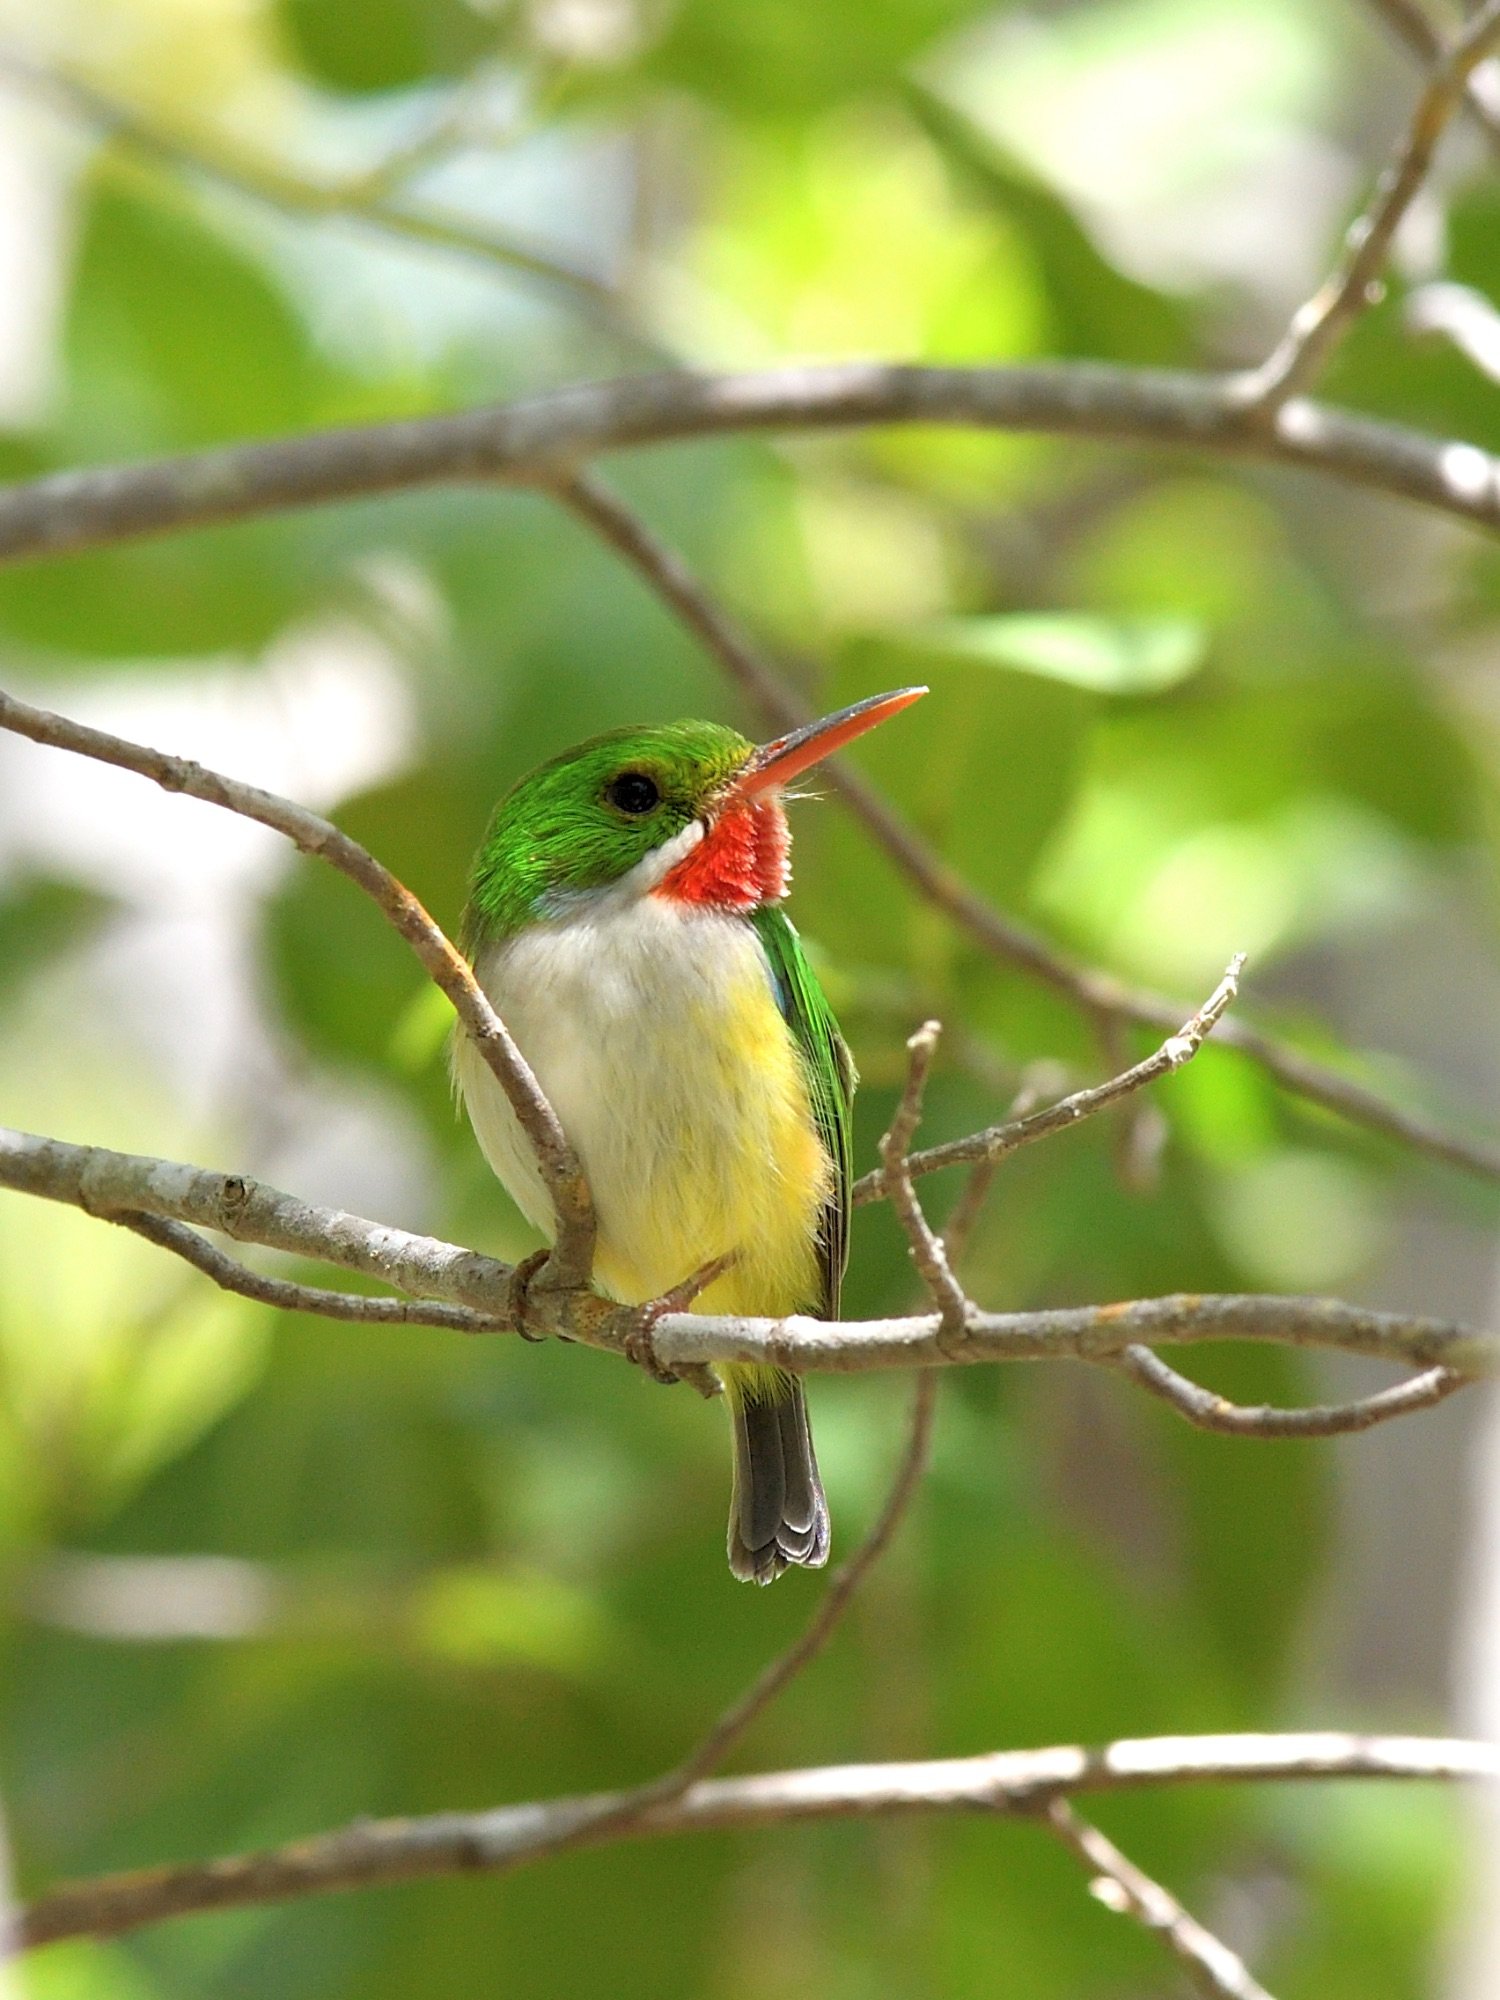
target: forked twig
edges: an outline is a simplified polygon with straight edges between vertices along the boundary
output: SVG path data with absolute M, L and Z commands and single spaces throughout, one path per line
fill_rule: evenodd
M 972 1135 L 912 1154 L 906 1164 L 913 1177 L 955 1166 L 987 1162 L 993 1165 L 1023 1146 L 1085 1121 L 1192 1061 L 1235 999 L 1246 956 L 1241 952 L 1231 960 L 1222 979 L 1202 1006 L 1150 1056 L 1105 1082 L 1077 1091 L 1043 1108 Z M 872 1171 L 855 1184 L 851 1198 L 856 1205 L 881 1198 L 885 1191 L 884 1169 Z
M 1342 257 L 1315 294 L 1297 311 L 1286 334 L 1266 361 L 1242 379 L 1245 410 L 1259 418 L 1272 418 L 1291 399 L 1313 383 L 1349 327 L 1379 295 L 1380 277 L 1397 230 L 1430 171 L 1436 147 L 1453 115 L 1464 102 L 1471 76 L 1500 40 L 1500 0 L 1487 0 L 1439 53 L 1408 126 L 1380 178 L 1368 207 L 1346 233 Z
M 939 1022 L 928 1020 L 907 1041 L 909 1064 L 905 1085 L 890 1126 L 879 1142 L 882 1187 L 907 1237 L 911 1257 L 940 1315 L 940 1339 L 962 1339 L 969 1312 L 969 1302 L 953 1271 L 943 1240 L 931 1229 L 916 1193 L 908 1163 L 910 1144 L 920 1122 L 926 1083 L 941 1031 Z

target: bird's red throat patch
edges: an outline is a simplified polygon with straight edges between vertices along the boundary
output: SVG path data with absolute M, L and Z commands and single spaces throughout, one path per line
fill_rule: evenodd
M 790 834 L 780 799 L 774 796 L 729 802 L 720 812 L 701 841 L 663 877 L 653 893 L 677 903 L 743 912 L 785 896 L 790 882 Z

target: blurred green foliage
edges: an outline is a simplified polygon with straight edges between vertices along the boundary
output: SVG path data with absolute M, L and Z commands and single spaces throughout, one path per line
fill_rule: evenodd
M 805 1618 L 817 1581 L 746 1593 L 724 1574 L 722 1417 L 588 1352 L 281 1318 L 232 1300 L 96 1222 L 0 1202 L 0 1764 L 21 1882 L 254 1846 L 364 1815 L 471 1806 L 639 1779 L 668 1762 Z M 819 658 L 809 689 L 829 705 L 920 675 L 934 696 L 858 759 L 951 862 L 998 903 L 1117 972 L 1204 994 L 1233 948 L 1307 1021 L 1346 952 L 1389 964 L 1423 911 L 1460 904 L 1489 922 L 1498 733 L 1465 663 L 1493 630 L 1496 558 L 1369 503 L 1244 468 L 1030 439 L 912 434 L 681 447 L 613 465 L 610 475 L 762 631 Z M 1037 118 L 982 115 L 1033 74 L 1069 109 L 1149 118 L 1095 81 L 1109 73 L 1171 81 L 1186 122 L 1131 154 L 1132 188 L 1179 193 L 1291 108 L 1333 144 L 1385 70 L 1355 22 L 1211 10 L 1070 5 L 1024 20 L 951 1 L 548 1 L 523 12 L 438 0 L 292 0 L 225 10 L 146 0 L 129 47 L 74 21 L 63 55 L 173 119 L 364 165 L 429 126 L 450 81 L 485 63 L 500 96 L 538 99 L 533 136 L 510 146 L 479 116 L 444 184 L 455 200 L 593 245 L 639 327 L 696 362 L 825 353 L 1219 364 L 1268 319 L 1227 277 L 1147 271 L 1028 138 Z M 1319 1699 L 1309 1652 L 1333 1588 L 1338 1464 L 1327 1450 L 1200 1437 L 1109 1380 L 1007 1368 L 946 1382 L 931 1485 L 851 1628 L 755 1735 L 753 1758 L 777 1765 L 1301 1722 Z M 641 587 L 533 496 L 420 495 L 5 570 L 0 648 L 59 702 L 185 696 L 226 665 L 273 712 L 308 651 L 357 639 L 401 690 L 403 740 L 337 811 L 448 922 L 491 800 L 530 763 L 598 727 L 695 711 L 750 719 Z M 1088 1901 L 1077 1871 L 1028 1827 L 899 1823 L 585 1854 L 498 1884 L 460 1882 L 207 1920 L 44 1955 L 21 1976 L 32 2000 L 381 2000 L 403 1996 L 1003 1994 L 1083 2000 L 1159 1989 L 1153 1944 Z M 54 392 L 0 439 L 7 476 L 382 413 L 413 413 L 640 363 L 633 347 L 498 275 L 327 224 L 277 222 L 102 148 L 73 186 Z M 191 902 L 187 877 L 93 871 L 76 850 L 0 874 L 0 1116 L 71 1136 L 294 1176 L 279 1130 L 361 1104 L 405 1173 L 402 1221 L 513 1255 L 531 1243 L 452 1113 L 438 1019 L 408 953 L 344 881 L 302 863 L 254 884 L 238 972 L 273 1050 L 187 1090 L 130 998 L 129 928 Z M 1130 1186 L 1107 1120 L 1008 1162 L 972 1255 L 974 1290 L 996 1307 L 1256 1285 L 1357 1288 L 1380 1270 L 1412 1163 L 1282 1098 L 1245 1062 L 1214 1052 L 1156 1094 L 1169 1136 L 1155 1185 Z M 1111 1801 L 1100 1817 L 1207 1916 L 1227 1879 L 1270 1885 L 1256 1950 L 1283 2000 L 1417 1995 L 1451 1907 L 1458 1825 L 1448 1799 L 1222 1789 Z M 1112 1060 L 1083 1021 L 951 931 L 832 806 L 798 806 L 796 914 L 857 1048 L 861 1163 L 892 1108 L 909 1027 L 935 1009 L 950 1026 L 926 1129 L 936 1139 L 991 1120 L 1039 1061 L 1080 1079 Z M 238 1638 L 135 1641 L 37 1614 L 36 1578 L 73 1553 L 234 1558 L 275 1589 Z M 1364 406 L 1493 442 L 1494 391 L 1446 349 L 1412 349 L 1395 298 L 1357 332 L 1332 386 Z M 900 1432 L 901 1385 L 829 1379 L 812 1398 L 841 1549 L 873 1516 Z M 849 1312 L 898 1309 L 910 1271 L 888 1214 L 857 1221 Z M 1246 1400 L 1297 1401 L 1319 1385 L 1299 1355 L 1204 1354 L 1203 1377 Z M 1494 191 L 1447 195 L 1452 276 L 1496 290 Z M 285 786 L 321 803 L 364 711 L 354 682 Z M 1416 1096 L 1398 1042 L 1382 1074 Z

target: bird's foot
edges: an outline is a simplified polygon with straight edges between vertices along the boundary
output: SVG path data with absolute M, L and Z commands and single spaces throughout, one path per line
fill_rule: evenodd
M 623 1349 L 627 1359 L 644 1370 L 652 1380 L 665 1385 L 675 1384 L 680 1378 L 676 1372 L 661 1363 L 655 1349 L 655 1330 L 659 1321 L 672 1307 L 659 1299 L 637 1309 L 634 1323 L 624 1338 Z
M 543 1248 L 527 1255 L 516 1264 L 511 1273 L 507 1288 L 506 1310 L 521 1337 L 530 1343 L 539 1344 L 547 1338 L 546 1334 L 529 1331 L 525 1323 L 532 1281 L 546 1263 L 551 1253 L 549 1249 Z
M 720 1393 L 720 1385 L 713 1369 L 704 1364 L 682 1363 L 676 1370 L 663 1366 L 655 1350 L 656 1325 L 666 1316 L 688 1310 L 696 1298 L 736 1260 L 733 1251 L 712 1260 L 660 1297 L 637 1308 L 634 1323 L 623 1343 L 627 1358 L 645 1370 L 654 1380 L 666 1384 L 686 1380 L 708 1399 Z

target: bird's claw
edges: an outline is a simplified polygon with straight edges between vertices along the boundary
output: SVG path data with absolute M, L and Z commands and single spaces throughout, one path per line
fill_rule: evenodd
M 525 1323 L 531 1283 L 550 1257 L 550 1250 L 543 1248 L 529 1254 L 518 1262 L 512 1270 L 507 1288 L 507 1312 L 521 1338 L 532 1344 L 540 1344 L 547 1338 L 546 1334 L 529 1331 Z

